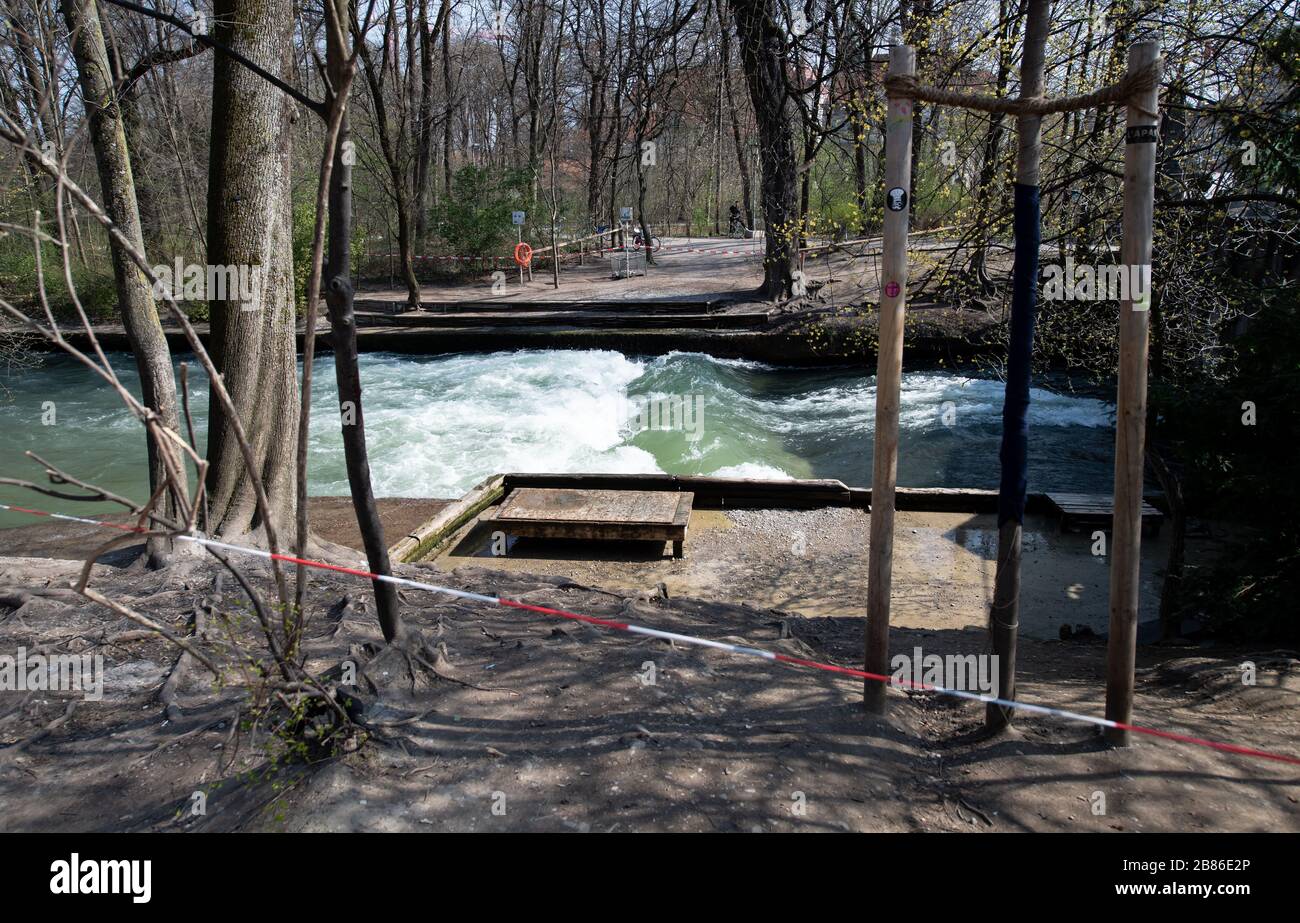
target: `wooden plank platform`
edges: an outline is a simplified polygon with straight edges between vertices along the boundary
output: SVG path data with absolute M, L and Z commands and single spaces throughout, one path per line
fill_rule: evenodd
M 1048 493 L 1047 500 L 1060 516 L 1060 526 L 1062 530 L 1090 525 L 1100 525 L 1108 528 L 1112 526 L 1114 501 L 1112 495 L 1101 495 L 1066 493 Z M 1141 507 L 1142 526 L 1144 531 L 1150 530 L 1153 535 L 1158 533 L 1164 517 L 1160 511 L 1144 500 Z
M 771 480 L 654 474 L 574 474 L 552 473 L 510 473 L 505 475 L 505 485 L 510 489 L 524 488 L 637 490 L 670 492 L 687 491 L 694 493 L 693 508 L 721 509 L 736 508 L 818 508 L 826 506 L 850 506 L 851 490 L 838 480 Z
M 524 537 L 612 540 L 672 541 L 674 557 L 681 558 L 694 496 L 692 492 L 660 491 L 560 489 L 521 487 L 511 491 L 493 516 L 482 521 L 509 534 Z

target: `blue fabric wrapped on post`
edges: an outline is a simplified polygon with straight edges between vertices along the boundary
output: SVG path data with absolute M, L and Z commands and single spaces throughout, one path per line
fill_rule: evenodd
M 1001 469 L 998 522 L 1000 527 L 1008 521 L 1023 523 L 1028 479 L 1028 415 L 1030 400 L 1031 368 L 1036 317 L 1039 253 L 1041 240 L 1039 186 L 1014 185 L 1014 225 L 1015 255 L 1013 273 L 1011 316 L 1000 456 Z

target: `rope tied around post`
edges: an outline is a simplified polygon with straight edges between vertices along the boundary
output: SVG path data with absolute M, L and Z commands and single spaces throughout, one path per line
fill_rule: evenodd
M 1012 115 L 1048 115 L 1107 105 L 1132 104 L 1132 96 L 1150 90 L 1158 83 L 1161 63 L 1158 59 L 1150 65 L 1127 75 L 1116 83 L 1105 86 L 1085 94 L 1056 98 L 1039 97 L 1005 98 L 979 93 L 970 93 L 927 85 L 919 83 L 914 75 L 892 74 L 885 77 L 883 83 L 887 95 L 993 113 Z M 1155 118 L 1157 113 L 1143 113 Z

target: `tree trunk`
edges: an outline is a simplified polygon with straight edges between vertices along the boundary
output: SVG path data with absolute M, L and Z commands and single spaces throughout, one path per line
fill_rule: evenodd
M 21 74 L 15 72 L 15 77 L 29 115 L 34 134 L 41 142 L 52 145 L 55 151 L 62 157 L 64 145 L 56 118 L 57 90 L 51 86 L 52 80 L 43 66 L 32 38 L 33 33 L 42 30 L 27 19 L 28 10 L 24 10 L 21 0 L 6 0 L 7 17 L 9 21 L 6 39 L 13 42 L 15 56 L 21 64 Z M 38 16 L 45 15 L 38 5 L 35 11 Z M 40 186 L 47 185 L 42 173 Z
M 771 0 L 731 0 L 743 64 L 757 124 L 762 172 L 761 199 L 765 225 L 765 278 L 759 294 L 767 298 L 776 299 L 790 295 L 797 263 L 797 209 L 796 192 L 797 170 L 791 133 L 792 107 L 786 91 L 784 47 L 784 38 Z
M 452 159 L 452 120 L 454 109 L 454 98 L 451 73 L 450 38 L 451 7 L 450 6 L 443 20 L 441 37 L 444 102 L 443 143 L 443 164 L 444 194 L 449 200 L 452 193 L 452 178 L 453 174 Z M 449 4 L 453 0 L 444 0 Z
M 280 534 L 293 534 L 295 493 L 294 452 L 298 418 L 294 285 L 292 270 L 291 158 L 292 101 L 279 89 L 222 53 L 213 59 L 213 97 L 208 199 L 208 263 L 257 271 L 250 301 L 214 297 L 219 293 L 208 291 L 211 316 L 210 354 L 232 398 L 259 466 L 273 528 Z M 247 536 L 259 527 L 254 493 L 234 431 L 219 402 L 210 397 L 208 460 L 209 532 L 230 537 Z M 291 0 L 217 0 L 214 9 L 213 37 L 268 70 L 292 80 L 292 6 Z
M 742 206 L 747 227 L 754 228 L 754 213 L 749 165 L 739 121 L 739 116 L 731 79 L 730 32 L 726 24 L 722 8 L 726 0 L 718 0 L 719 4 L 721 55 L 723 59 L 723 79 L 741 183 L 742 197 Z
M 855 201 L 859 218 L 859 225 L 856 230 L 860 233 L 866 228 L 870 206 L 870 197 L 867 173 L 867 138 L 868 126 L 865 118 L 866 104 L 865 96 L 856 92 L 850 104 L 849 119 L 853 139 L 852 144 L 854 168 L 854 179 Z
M 799 212 L 797 244 L 801 248 L 808 245 L 806 237 L 811 202 L 810 198 L 811 188 L 811 169 L 806 169 L 801 173 L 799 183 Z M 803 147 L 803 164 L 810 164 L 817 151 L 812 132 L 807 131 Z
M 364 423 L 354 308 L 354 292 L 350 278 L 352 214 L 352 167 L 344 152 L 350 134 L 348 118 L 344 115 L 330 178 L 328 250 L 324 275 L 331 328 L 345 460 L 352 499 L 370 570 L 375 574 L 391 575 L 391 567 L 383 530 L 374 500 Z M 395 585 L 377 580 L 372 582 L 381 628 L 386 642 L 401 641 L 405 634 Z M 330 36 L 327 48 L 327 64 L 333 86 L 342 86 L 348 52 Z M 350 0 L 334 0 L 340 22 L 348 22 Z
M 114 88 L 103 32 L 94 0 L 64 0 L 63 10 L 79 75 L 106 211 L 128 240 L 144 253 L 141 224 L 122 112 Z M 126 253 L 115 242 L 111 247 L 117 296 L 125 330 L 139 371 L 143 402 L 158 413 L 166 427 L 180 433 L 176 388 L 169 348 L 160 322 L 150 284 Z M 151 493 L 167 477 L 155 439 L 148 439 L 148 460 Z M 165 549 L 161 540 L 150 543 L 150 552 L 155 557 Z M 169 496 L 164 501 L 164 513 L 175 512 L 174 499 Z
M 723 95 L 722 76 L 722 71 L 725 70 L 726 62 L 720 59 L 716 104 L 714 139 L 714 197 L 713 234 L 720 237 L 721 231 L 722 197 L 722 157 L 721 153 L 722 143 Z M 720 27 L 725 29 L 725 23 L 720 23 Z
M 396 126 L 397 137 L 388 117 L 388 109 L 378 69 L 364 43 L 360 48 L 367 84 L 370 90 L 374 109 L 376 129 L 392 186 L 391 192 L 397 218 L 397 232 L 402 278 L 407 290 L 407 306 L 414 309 L 420 307 L 420 287 L 414 272 L 410 203 L 407 187 L 399 153 L 405 128 L 404 123 L 398 119 Z
M 415 188 L 415 240 L 421 243 L 427 238 L 428 230 L 427 200 L 430 184 L 430 172 L 433 160 L 432 104 L 433 88 L 433 38 L 428 17 L 429 0 L 419 0 L 418 30 L 421 73 L 421 85 L 418 109 L 417 150 L 414 184 Z

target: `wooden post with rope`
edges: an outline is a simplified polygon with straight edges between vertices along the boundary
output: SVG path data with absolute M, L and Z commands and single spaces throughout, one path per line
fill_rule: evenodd
M 1038 253 L 1041 242 L 1039 188 L 1042 116 L 1025 112 L 1017 117 L 1018 156 L 1015 195 L 1015 264 L 1013 270 L 1012 318 L 1009 340 L 1000 457 L 1002 472 L 999 495 L 999 535 L 994 594 L 989 621 L 990 639 L 998 676 L 997 697 L 1014 700 L 1022 550 L 1022 530 L 1027 487 L 1028 416 L 1038 277 Z M 1029 0 L 1021 69 L 1021 99 L 1041 97 L 1045 80 L 1045 48 L 1049 27 L 1050 0 Z M 997 731 L 1012 722 L 1012 709 L 991 704 L 986 706 L 986 727 Z
M 908 258 L 913 99 L 892 93 L 887 101 L 885 182 L 886 194 L 882 249 L 884 270 L 878 331 L 878 354 L 869 549 L 865 671 L 876 674 L 889 674 L 889 627 L 895 497 L 899 436 L 899 417 Z M 889 76 L 911 76 L 916 68 L 914 47 L 902 44 L 890 50 Z M 864 708 L 871 714 L 883 714 L 886 707 L 886 684 L 864 680 Z
M 888 640 L 903 327 L 907 262 L 907 205 L 913 101 L 923 101 L 982 112 L 1015 115 L 1021 122 L 1017 183 L 1017 269 L 1021 266 L 1019 240 L 1031 238 L 1035 267 L 1039 232 L 1037 214 L 1038 121 L 1046 115 L 1127 103 L 1123 261 L 1128 273 L 1140 272 L 1142 289 L 1121 303 L 1117 438 L 1107 686 L 1107 718 L 1128 724 L 1131 716 L 1134 680 L 1146 401 L 1149 290 L 1154 198 L 1155 147 L 1160 66 L 1156 42 L 1134 44 L 1124 79 L 1077 96 L 1042 98 L 1041 41 L 1045 3 L 1035 0 L 1028 11 L 1023 93 L 1019 99 L 920 85 L 914 77 L 914 54 L 907 45 L 893 48 L 884 87 L 889 101 L 886 131 L 886 206 L 883 251 L 866 636 L 866 671 L 888 676 Z M 1015 642 L 1019 586 L 1020 535 L 1024 501 L 1023 465 L 1017 465 L 999 495 L 999 560 L 991 622 L 994 649 L 1006 658 L 999 662 L 999 696 L 1014 696 Z M 1006 421 L 1014 417 L 1019 435 L 1013 442 L 1027 443 L 1027 431 L 1019 432 L 1028 403 L 1028 372 L 1032 351 L 1032 299 L 1024 297 L 1029 310 L 1013 311 L 1012 347 L 1008 363 L 1008 398 L 1004 408 L 1004 458 L 1025 458 L 1023 443 L 1007 454 Z M 870 713 L 884 713 L 885 684 L 865 683 L 864 706 Z M 1016 291 L 1032 297 L 1037 281 L 1035 273 L 1021 272 Z M 989 707 L 985 720 L 996 729 L 1010 720 L 1004 709 Z M 1112 727 L 1107 736 L 1118 744 L 1127 744 L 1128 732 Z M 1020 367 L 1019 384 L 1012 390 L 1011 371 L 1016 362 Z
M 1142 41 L 1131 46 L 1128 63 L 1129 76 L 1153 68 L 1157 78 L 1131 95 L 1126 112 L 1121 268 L 1140 287 L 1120 302 L 1115 471 L 1105 718 L 1127 724 L 1132 719 L 1140 581 L 1141 506 L 1143 488 L 1149 330 L 1150 287 L 1157 136 L 1158 132 L 1159 47 L 1156 41 Z M 1129 731 L 1114 726 L 1106 731 L 1106 738 L 1115 745 L 1128 746 Z

